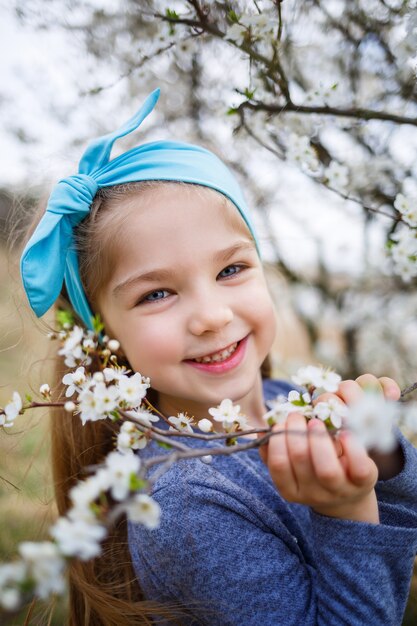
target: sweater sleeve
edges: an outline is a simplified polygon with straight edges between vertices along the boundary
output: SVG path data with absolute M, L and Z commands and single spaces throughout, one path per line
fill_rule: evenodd
M 403 453 L 404 459 L 404 466 L 401 472 L 392 478 L 385 481 L 381 480 L 376 483 L 376 492 L 380 503 L 387 503 L 398 508 L 398 510 L 405 509 L 412 511 L 417 515 L 417 450 L 407 438 L 397 428 L 397 437 Z
M 129 544 L 136 573 L 147 598 L 159 601 L 178 602 L 189 607 L 198 606 L 198 623 L 213 626 L 291 626 L 328 626 L 351 625 L 398 626 L 404 611 L 417 544 L 416 518 L 410 512 L 407 527 L 368 524 L 336 520 L 311 513 L 314 559 L 297 542 L 276 513 L 273 525 L 260 508 L 250 507 L 247 502 L 238 498 L 233 490 L 219 489 L 213 484 L 197 480 L 160 489 L 154 496 L 159 502 L 163 513 L 160 527 L 151 532 L 136 524 L 129 525 Z

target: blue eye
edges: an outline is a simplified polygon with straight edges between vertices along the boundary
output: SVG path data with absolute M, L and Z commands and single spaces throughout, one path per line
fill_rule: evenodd
M 160 289 L 161 290 L 156 290 L 146 295 L 141 299 L 140 303 L 143 302 L 152 302 L 159 301 L 165 299 L 164 294 L 168 294 L 170 293 L 166 290 Z
M 218 276 L 222 278 L 227 278 L 232 276 L 238 273 L 244 269 L 244 266 L 236 264 L 233 264 L 228 266 L 221 271 Z

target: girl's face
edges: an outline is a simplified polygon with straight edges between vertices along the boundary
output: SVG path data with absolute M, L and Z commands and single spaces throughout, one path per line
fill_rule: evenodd
M 120 247 L 111 279 L 101 292 L 98 303 L 108 334 L 118 339 L 132 368 L 151 379 L 151 386 L 158 391 L 159 410 L 171 415 L 184 410 L 198 418 L 207 416 L 207 409 L 218 404 L 224 397 L 240 403 L 243 410 L 252 410 L 262 399 L 259 367 L 270 350 L 275 334 L 275 319 L 273 307 L 255 245 L 237 209 L 225 205 L 223 196 L 177 185 L 174 190 L 167 187 L 142 192 L 137 198 L 126 199 L 119 208 L 125 213 Z M 210 362 L 200 363 L 210 354 Z

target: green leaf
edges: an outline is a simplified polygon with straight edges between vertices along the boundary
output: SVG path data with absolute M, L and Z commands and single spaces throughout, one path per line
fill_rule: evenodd
M 131 491 L 136 491 L 144 489 L 147 485 L 147 481 L 138 477 L 136 474 L 132 473 L 130 477 L 130 480 L 129 487 Z
M 233 107 L 229 108 L 226 114 L 229 115 L 234 115 L 238 113 L 238 109 L 236 107 Z
M 388 249 L 392 249 L 396 244 L 397 243 L 392 240 L 388 240 L 385 245 L 386 245 L 387 250 Z
M 239 17 L 236 13 L 235 11 L 231 10 L 227 13 L 227 16 L 232 23 L 238 23 L 239 21 Z
M 31 395 L 26 393 L 25 396 L 25 400 L 29 403 L 33 402 L 31 401 L 33 400 Z
M 253 98 L 256 90 L 257 89 L 249 90 L 249 88 L 245 88 L 244 90 L 244 94 L 247 99 L 250 100 Z
M 174 10 L 170 9 L 166 9 L 166 14 L 165 12 L 166 17 L 172 20 L 178 20 L 179 18 L 179 17 L 178 13 Z
M 297 400 L 291 401 L 291 405 L 292 404 L 295 406 L 305 406 L 305 404 L 304 400 L 300 399 L 301 400 Z
M 111 416 L 115 419 L 112 421 L 118 421 L 120 419 L 120 415 L 118 411 L 116 410 L 110 411 L 110 416 Z
M 94 332 L 98 335 L 104 328 L 104 324 L 102 323 L 101 318 L 99 313 L 95 314 L 92 319 L 93 328 Z
M 67 329 L 74 326 L 75 322 L 73 313 L 71 311 L 63 309 L 57 310 L 55 315 L 58 326 L 62 329 Z
M 157 445 L 162 448 L 167 449 L 172 449 L 172 447 L 171 445 L 161 441 L 156 441 Z

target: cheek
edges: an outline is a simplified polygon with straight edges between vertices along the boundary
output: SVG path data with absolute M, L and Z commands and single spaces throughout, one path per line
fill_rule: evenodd
M 183 345 L 178 328 L 175 333 L 171 323 L 164 321 L 156 315 L 154 319 L 143 317 L 138 324 L 132 325 L 126 333 L 122 333 L 121 344 L 122 348 L 133 368 L 137 371 L 150 376 L 158 365 L 168 361 L 176 360 L 181 357 L 181 346 Z

